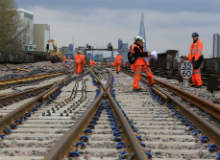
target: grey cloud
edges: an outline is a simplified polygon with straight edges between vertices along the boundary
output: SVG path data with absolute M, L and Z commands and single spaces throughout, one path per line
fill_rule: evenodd
M 30 9 L 36 13 L 35 16 L 36 23 L 47 23 L 51 24 L 52 37 L 56 40 L 59 46 L 66 45 L 72 42 L 73 37 L 74 38 L 76 45 L 84 45 L 87 43 L 98 46 L 105 46 L 108 42 L 112 42 L 117 47 L 117 39 L 121 38 L 126 42 L 132 43 L 134 37 L 138 32 L 140 18 L 140 14 L 139 10 L 135 10 L 123 9 L 125 10 L 98 9 L 90 10 L 90 14 L 86 15 L 81 14 L 82 11 L 61 11 L 54 9 L 37 7 Z M 201 39 L 204 43 L 204 52 L 207 57 L 211 55 L 212 49 L 211 50 L 212 34 L 215 32 L 219 32 L 219 22 L 216 22 L 220 14 L 212 13 L 202 13 L 202 14 L 195 12 L 179 12 L 175 14 L 170 13 L 158 12 L 151 10 L 144 11 L 145 17 L 145 22 L 147 38 L 147 43 L 150 49 L 155 49 L 162 52 L 168 49 L 175 49 L 179 50 L 181 54 L 188 54 L 189 46 L 192 40 L 191 37 L 191 33 L 195 31 L 199 32 L 201 36 Z
M 220 1 L 218 0 L 184 0 L 186 1 L 180 0 L 119 0 L 117 1 L 111 0 L 61 0 L 63 1 L 57 0 L 17 0 L 17 1 L 20 7 L 25 6 L 25 7 L 38 5 L 39 6 L 56 9 L 63 10 L 89 10 L 98 8 L 119 9 L 126 9 L 143 10 L 141 11 L 148 10 L 153 10 L 165 12 L 179 12 L 183 11 L 200 12 L 205 12 L 220 13 L 219 6 L 220 8 Z

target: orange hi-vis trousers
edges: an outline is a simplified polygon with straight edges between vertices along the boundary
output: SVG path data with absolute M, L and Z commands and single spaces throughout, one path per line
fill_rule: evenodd
M 120 72 L 120 69 L 121 63 L 116 63 L 116 72 Z
M 75 66 L 75 73 L 78 74 L 82 73 L 82 64 L 80 63 L 76 63 Z
M 134 78 L 133 85 L 133 89 L 137 89 L 141 88 L 139 86 L 139 82 L 141 78 L 141 73 L 145 73 L 148 79 L 149 84 L 152 85 L 155 83 L 153 75 L 150 68 L 146 65 L 134 65 Z
M 202 86 L 201 73 L 200 68 L 196 69 L 193 70 L 192 79 L 192 85 Z

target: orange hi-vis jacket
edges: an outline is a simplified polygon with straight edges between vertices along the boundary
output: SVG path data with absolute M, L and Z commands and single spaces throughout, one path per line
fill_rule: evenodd
M 192 62 L 192 58 L 195 57 L 195 61 L 197 61 L 202 54 L 203 48 L 203 44 L 200 40 L 199 38 L 196 43 L 193 43 L 193 41 L 190 47 L 190 51 L 188 55 L 188 59 L 191 63 Z
M 117 55 L 115 58 L 115 63 L 117 64 L 121 64 L 121 62 L 123 59 L 124 58 L 120 55 Z
M 94 60 L 90 60 L 90 66 L 94 66 L 95 65 L 95 61 Z
M 84 54 L 80 54 L 82 58 L 82 62 L 84 66 L 86 63 L 86 59 Z
M 135 62 L 134 65 L 149 65 L 149 62 L 146 62 L 144 57 L 138 57 Z M 139 48 L 141 47 L 139 46 L 138 45 L 134 43 L 135 44 L 132 44 L 130 49 L 130 53 L 135 54 L 135 52 L 134 48 L 137 47 L 142 54 L 144 52 L 143 49 Z
M 68 56 L 68 60 L 70 63 L 71 59 L 70 56 Z
M 63 57 L 63 62 L 66 62 L 66 56 Z
M 80 54 L 76 54 L 74 57 L 75 63 L 78 64 L 82 64 L 83 61 L 81 55 Z

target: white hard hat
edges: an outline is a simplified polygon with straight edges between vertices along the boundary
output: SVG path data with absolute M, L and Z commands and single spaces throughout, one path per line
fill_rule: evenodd
M 144 39 L 140 36 L 139 35 L 134 38 L 135 41 L 140 40 L 144 43 Z
M 157 60 L 158 58 L 158 54 L 155 50 L 151 52 L 151 57 L 152 55 L 153 59 Z

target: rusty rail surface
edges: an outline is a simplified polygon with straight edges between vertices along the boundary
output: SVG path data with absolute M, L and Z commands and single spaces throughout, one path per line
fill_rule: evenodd
M 110 101 L 112 109 L 116 112 L 115 113 L 119 120 L 124 132 L 122 132 L 127 134 L 125 134 L 129 144 L 131 146 L 132 150 L 134 153 L 134 159 L 139 160 L 146 160 L 148 159 L 144 151 L 142 146 L 140 145 L 139 141 L 136 137 L 134 133 L 127 120 L 120 109 L 118 105 L 115 101 L 111 94 L 111 85 L 105 85 L 107 86 L 103 87 L 105 92 L 106 92 L 106 98 Z M 113 76 L 109 70 L 105 70 L 111 75 L 112 78 Z M 96 76 L 97 82 L 98 80 L 100 84 L 101 83 L 99 79 Z
M 166 88 L 171 91 L 177 95 L 181 97 L 185 100 L 198 107 L 204 111 L 208 113 L 214 117 L 218 120 L 220 120 L 220 105 L 215 104 L 199 97 L 195 95 L 189 93 L 176 87 L 173 85 L 169 84 L 166 82 L 160 80 L 156 78 L 155 77 L 155 81 L 160 85 Z
M 59 141 L 50 151 L 45 157 L 44 160 L 59 160 L 63 159 L 66 154 L 73 148 L 70 147 L 73 147 L 72 144 L 77 141 L 80 136 L 80 132 L 81 132 L 85 129 L 89 122 L 91 120 L 95 113 L 98 108 L 99 104 L 100 104 L 102 99 L 103 99 L 104 93 L 102 90 L 99 95 L 96 99 L 83 114 L 81 118 L 76 122 L 76 125 L 66 132 L 63 137 Z
M 219 129 L 213 127 L 208 121 L 203 118 L 202 118 L 192 111 L 189 107 L 182 103 L 174 97 L 167 93 L 166 93 L 158 87 L 154 86 L 153 85 L 152 90 L 153 92 L 161 97 L 165 102 L 166 103 L 170 102 L 170 103 L 174 104 L 177 108 L 185 117 L 191 121 L 206 135 L 210 138 L 212 142 L 213 142 L 219 146 L 220 146 L 220 140 L 219 142 L 220 137 L 220 133 Z M 143 83 L 148 83 L 145 77 L 141 79 Z M 132 75 L 132 73 L 128 71 L 125 71 L 128 75 Z
M 59 72 L 55 73 L 51 73 L 36 75 L 28 77 L 23 78 L 15 79 L 4 81 L 0 81 L 0 87 L 14 84 L 22 83 L 26 83 L 34 81 L 41 80 L 46 78 L 62 75 L 66 73 L 63 72 Z
M 57 89 L 58 91 L 59 87 L 59 86 L 72 79 L 76 78 L 76 76 L 72 76 L 74 77 L 67 77 L 62 80 L 59 81 L 54 84 L 48 89 L 39 95 L 23 105 L 11 112 L 6 115 L 1 119 L 0 120 L 0 130 L 1 130 L 6 127 L 13 123 L 18 119 L 22 117 L 25 113 L 30 112 L 33 108 L 35 106 L 40 102 L 43 103 L 45 103 L 45 100 L 43 99 L 44 95 L 47 95 L 47 97 L 51 96 Z M 52 89 L 54 92 L 52 92 L 51 91 Z M 50 95 L 47 94 L 50 93 Z M 55 89 L 56 87 L 56 90 L 54 90 Z
M 101 91 L 99 95 L 95 101 L 90 105 L 88 109 L 84 112 L 82 116 L 78 121 L 75 126 L 68 131 L 66 133 L 54 147 L 50 150 L 49 154 L 45 156 L 44 160 L 59 160 L 64 158 L 71 149 L 75 148 L 72 144 L 77 141 L 80 136 L 82 131 L 86 128 L 93 116 L 97 110 L 103 98 L 108 98 L 120 121 L 126 134 L 127 134 L 130 145 L 133 150 L 135 154 L 135 159 L 140 160 L 147 160 L 146 156 L 144 152 L 143 147 L 141 147 L 139 141 L 134 134 L 132 130 L 127 121 L 123 115 L 122 111 L 119 109 L 116 103 L 110 93 L 111 90 L 112 74 L 110 75 L 111 77 L 107 84 L 104 86 L 92 70 L 91 73 L 92 75 L 101 86 Z
M 16 98 L 24 96 L 27 94 L 31 94 L 42 90 L 48 89 L 53 86 L 51 85 L 53 84 L 48 84 L 50 85 L 46 85 L 32 89 L 31 89 L 17 93 L 13 93 L 6 95 L 2 97 L 0 97 L 0 105 L 4 103 L 4 102 L 8 102 Z
M 141 146 L 139 141 L 136 137 L 126 118 L 125 117 L 117 104 L 113 98 L 110 90 L 108 90 L 107 95 L 108 98 L 110 102 L 113 109 L 117 115 L 121 124 L 122 124 L 123 130 L 127 137 L 129 144 L 134 152 L 134 159 L 139 160 L 146 160 L 150 159 L 148 158 L 147 157 L 142 146 Z

